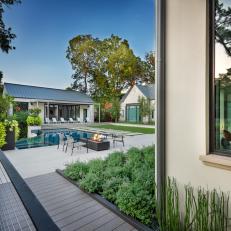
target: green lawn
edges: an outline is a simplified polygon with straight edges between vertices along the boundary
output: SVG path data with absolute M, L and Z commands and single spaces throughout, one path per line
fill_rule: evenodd
M 90 127 L 92 127 L 104 129 L 110 129 L 124 131 L 140 133 L 147 134 L 151 134 L 155 133 L 155 129 L 154 128 L 150 128 L 136 127 L 127 126 L 113 125 L 109 124 L 106 124 L 102 125 L 94 125 Z

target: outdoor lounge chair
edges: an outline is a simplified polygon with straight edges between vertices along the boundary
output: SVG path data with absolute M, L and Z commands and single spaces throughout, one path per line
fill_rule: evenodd
M 75 123 L 79 121 L 74 120 L 72 120 L 74 119 L 70 117 L 68 121 L 71 123 Z M 78 120 L 78 118 L 76 119 Z
M 54 116 L 52 119 L 53 124 L 54 123 L 58 123 L 58 122 Z
M 61 124 L 62 123 L 66 123 L 67 121 L 62 117 L 60 117 Z
M 51 122 L 49 118 L 45 118 L 45 123 L 48 124 Z
M 81 121 L 79 117 L 77 117 L 77 123 L 81 123 Z
M 74 123 L 75 121 L 74 122 L 73 118 L 69 118 L 69 122 L 71 123 Z

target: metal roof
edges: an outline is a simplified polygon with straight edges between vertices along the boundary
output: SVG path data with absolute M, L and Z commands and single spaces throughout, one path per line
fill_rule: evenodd
M 136 87 L 141 91 L 144 96 L 151 100 L 154 100 L 155 98 L 155 89 L 154 84 L 151 84 L 147 85 L 135 85 L 131 87 L 130 88 L 123 97 L 122 96 L 121 102 L 125 102 L 124 101 L 131 91 L 134 86 L 138 86 Z
M 66 90 L 50 88 L 34 86 L 25 85 L 9 83 L 4 83 L 4 89 L 5 93 L 16 98 L 34 99 L 39 100 L 47 100 L 58 101 L 75 102 L 79 102 L 88 104 L 92 104 L 93 100 L 87 95 L 83 93 L 81 93 L 77 91 L 71 90 Z
M 136 85 L 139 89 L 144 95 L 145 96 L 149 99 L 154 100 L 155 98 L 155 89 L 154 84 L 151 84 L 147 85 Z

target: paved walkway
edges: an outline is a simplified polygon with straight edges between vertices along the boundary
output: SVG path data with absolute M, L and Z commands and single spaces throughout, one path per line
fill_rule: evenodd
M 153 125 L 139 124 L 124 123 L 109 123 L 109 124 L 121 126 L 136 127 L 151 128 L 155 128 L 155 126 Z
M 23 178 L 31 177 L 53 172 L 57 169 L 64 169 L 66 164 L 74 162 L 77 160 L 86 161 L 97 158 L 104 158 L 114 151 L 125 151 L 132 147 L 140 147 L 149 145 L 153 145 L 155 140 L 154 134 L 148 134 L 146 135 L 141 135 L 137 136 L 125 137 L 125 147 L 122 146 L 122 143 L 117 143 L 115 148 L 113 148 L 112 142 L 110 150 L 102 151 L 94 151 L 89 149 L 89 153 L 86 153 L 86 149 L 83 147 L 79 150 L 75 149 L 73 155 L 71 155 L 71 148 L 68 149 L 67 153 L 63 152 L 61 148 L 57 150 L 57 146 L 50 146 L 46 147 L 25 149 L 17 150 L 13 150 L 4 152 L 8 158 L 19 172 Z
M 95 230 L 100 231 L 132 231 L 137 230 L 129 224 L 112 212 L 103 206 L 98 202 L 92 198 L 62 177 L 56 173 L 50 173 L 48 174 L 25 179 L 27 183 L 53 220 L 60 229 L 64 231 L 72 231 L 76 230 L 81 231 L 91 231 Z

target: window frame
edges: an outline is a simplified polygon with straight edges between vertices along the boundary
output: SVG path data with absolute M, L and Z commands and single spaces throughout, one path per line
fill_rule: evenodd
M 215 96 L 215 56 L 215 8 L 215 1 L 217 0 L 207 0 L 208 12 L 208 33 L 209 37 L 208 41 L 209 47 L 209 61 L 208 65 L 209 69 L 208 71 L 209 77 L 209 125 L 209 154 L 213 154 L 218 155 L 231 157 L 231 153 L 230 151 L 220 150 L 216 150 L 215 145 L 216 139 L 215 116 L 216 104 L 215 106 L 216 101 Z

